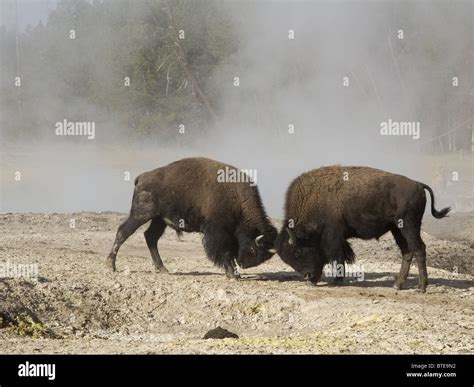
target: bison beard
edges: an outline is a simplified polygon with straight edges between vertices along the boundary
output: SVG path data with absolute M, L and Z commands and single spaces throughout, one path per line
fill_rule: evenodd
M 159 272 L 168 272 L 163 263 L 157 245 L 167 226 L 171 227 L 179 234 L 183 232 L 201 232 L 203 236 L 203 244 L 208 257 L 217 265 L 224 268 L 227 276 L 231 278 L 238 278 L 237 263 L 243 268 L 256 266 L 271 258 L 275 252 L 273 245 L 278 233 L 270 222 L 263 207 L 257 187 L 246 183 L 219 183 L 217 179 L 218 171 L 227 168 L 235 168 L 219 162 L 204 158 L 189 158 L 174 162 L 164 167 L 142 174 L 136 178 L 131 210 L 128 219 L 119 227 L 114 244 L 107 260 L 107 264 L 112 270 L 116 270 L 116 256 L 121 245 L 142 225 L 151 220 L 150 224 L 144 235 L 155 267 Z
M 422 219 L 426 204 L 425 188 L 431 196 L 431 212 L 434 217 L 440 219 L 448 214 L 450 207 L 437 211 L 434 206 L 434 194 L 430 187 L 402 176 L 366 167 L 352 167 L 332 166 L 316 169 L 305 173 L 294 180 L 287 191 L 285 220 L 284 225 L 276 241 L 277 250 L 282 259 L 300 273 L 312 284 L 316 284 L 320 279 L 324 265 L 335 261 L 339 264 L 352 263 L 355 257 L 347 238 L 369 239 L 378 238 L 390 231 L 402 253 L 402 265 L 394 287 L 400 290 L 407 278 L 413 257 L 417 259 L 419 274 L 419 290 L 425 292 L 428 281 L 426 262 L 426 247 L 420 235 Z M 342 277 L 333 279 L 336 283 L 342 281 Z

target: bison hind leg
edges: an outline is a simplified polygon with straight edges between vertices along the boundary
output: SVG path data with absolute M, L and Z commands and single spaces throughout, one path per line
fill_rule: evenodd
M 166 223 L 160 218 L 154 218 L 147 229 L 144 234 L 146 242 L 148 247 L 155 267 L 159 272 L 168 273 L 168 271 L 164 265 L 158 250 L 158 240 L 163 234 L 166 227 Z
M 405 227 L 400 229 L 393 229 L 392 233 L 403 254 L 401 267 L 399 275 L 395 282 L 394 288 L 400 290 L 407 278 L 413 257 L 415 257 L 417 261 L 419 273 L 419 290 L 425 293 L 428 282 L 428 279 L 426 263 L 426 247 L 420 235 L 420 221 L 415 222 L 413 221 L 405 225 Z
M 398 227 L 394 226 L 391 231 L 394 238 L 401 251 L 402 255 L 402 262 L 399 275 L 395 277 L 395 282 L 393 287 L 398 290 L 401 290 L 408 276 L 413 256 L 413 254 L 409 252 L 408 245 L 407 241 Z
M 122 244 L 142 225 L 146 223 L 149 219 L 145 218 L 141 218 L 133 217 L 131 214 L 128 219 L 123 223 L 119 226 L 113 246 L 109 255 L 107 259 L 107 266 L 114 271 L 116 271 L 116 257 L 119 250 Z
M 135 190 L 132 201 L 132 207 L 129 216 L 126 221 L 119 226 L 113 246 L 107 260 L 107 266 L 114 271 L 116 270 L 116 256 L 122 244 L 141 226 L 153 218 L 153 203 L 151 193 L 144 191 L 139 192 Z

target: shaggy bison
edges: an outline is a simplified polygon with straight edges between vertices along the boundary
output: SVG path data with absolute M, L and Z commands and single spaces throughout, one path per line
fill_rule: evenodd
M 167 272 L 156 246 L 167 225 L 179 233 L 184 232 L 202 232 L 203 242 L 207 255 L 215 264 L 224 268 L 227 276 L 231 278 L 239 278 L 236 263 L 243 268 L 256 266 L 271 258 L 274 253 L 274 241 L 277 236 L 277 231 L 270 222 L 265 212 L 257 187 L 251 182 L 218 182 L 218 176 L 224 170 L 242 172 L 231 166 L 217 161 L 204 158 L 187 158 L 172 163 L 168 165 L 142 174 L 136 178 L 131 210 L 128 218 L 118 229 L 115 241 L 107 261 L 108 266 L 114 271 L 117 252 L 126 239 L 142 225 L 151 220 L 150 224 L 144 235 L 155 267 L 158 271 Z
M 287 192 L 284 225 L 276 241 L 277 250 L 282 259 L 312 284 L 316 284 L 320 279 L 324 265 L 335 261 L 343 267 L 345 263 L 354 262 L 354 253 L 347 239 L 352 238 L 370 239 L 377 238 L 390 231 L 402 253 L 402 265 L 394 287 L 400 289 L 406 280 L 413 257 L 417 260 L 419 272 L 419 290 L 424 292 L 428 282 L 425 245 L 419 234 L 426 203 L 425 189 L 429 192 L 431 199 L 431 212 L 434 217 L 440 219 L 448 214 L 450 207 L 437 211 L 434 206 L 434 194 L 429 186 L 406 177 L 367 167 L 356 167 L 330 166 L 313 170 L 303 174 L 292 182 Z M 343 278 L 336 278 L 334 282 L 340 282 Z

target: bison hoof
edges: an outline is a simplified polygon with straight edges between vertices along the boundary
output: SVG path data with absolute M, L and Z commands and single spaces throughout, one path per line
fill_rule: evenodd
M 110 259 L 107 259 L 106 265 L 111 271 L 115 272 L 116 270 L 116 266 L 114 261 Z
M 159 273 L 165 274 L 169 274 L 169 270 L 165 267 L 164 266 L 162 267 L 155 267 L 156 271 Z
M 416 292 L 421 293 L 426 293 L 426 287 L 418 287 L 420 288 L 416 289 Z
M 402 284 L 401 284 L 397 282 L 395 282 L 393 286 L 394 289 L 398 290 L 402 290 Z
M 231 273 L 227 272 L 226 275 L 227 278 L 231 280 L 240 280 L 241 278 L 240 274 L 236 273 Z
M 309 280 L 308 280 L 305 282 L 306 286 L 312 287 L 315 287 L 316 285 L 316 283 Z

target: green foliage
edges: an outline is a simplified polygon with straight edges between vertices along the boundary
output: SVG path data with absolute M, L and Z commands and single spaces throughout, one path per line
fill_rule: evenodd
M 55 122 L 63 119 L 102 122 L 109 122 L 112 116 L 114 124 L 127 130 L 130 136 L 155 136 L 161 138 L 182 123 L 198 128 L 204 127 L 211 117 L 208 110 L 196 91 L 197 85 L 209 99 L 211 106 L 215 103 L 208 83 L 215 68 L 237 49 L 231 24 L 217 0 L 204 0 L 200 1 L 180 0 L 169 1 L 145 0 L 119 2 L 108 0 L 90 2 L 83 0 L 60 0 L 45 24 L 39 24 L 20 33 L 19 69 L 16 63 L 15 31 L 0 30 L 0 42 L 3 49 L 0 111 L 4 117 L 1 123 L 6 132 L 22 131 L 37 136 L 51 132 Z M 22 79 L 22 89 L 15 87 L 12 80 L 18 73 Z M 191 82 L 183 68 L 184 60 L 197 83 Z M 183 28 L 186 38 L 180 41 L 176 33 Z M 70 39 L 70 30 L 75 32 L 75 39 Z M 125 85 L 125 77 L 130 78 L 130 86 Z M 180 45 L 182 51 L 176 51 L 176 42 Z
M 26 314 L 21 314 L 23 315 L 16 316 L 14 320 L 8 325 L 7 330 L 10 333 L 23 337 L 27 336 L 34 338 L 45 338 L 53 336 L 51 331 L 47 328 L 40 322 L 35 322 L 32 317 Z

